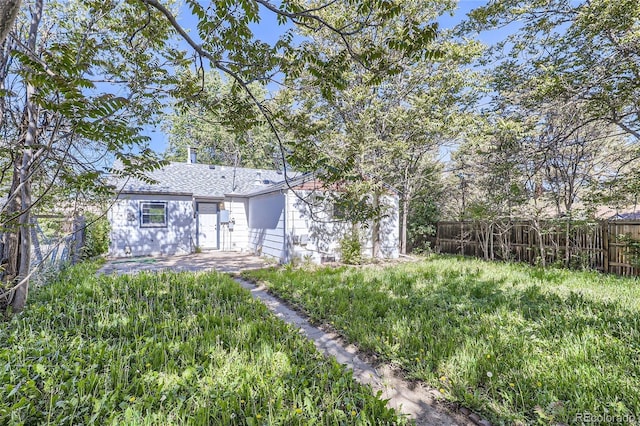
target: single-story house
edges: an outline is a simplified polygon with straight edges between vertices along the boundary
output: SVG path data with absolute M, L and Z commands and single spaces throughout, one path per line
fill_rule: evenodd
M 617 213 L 613 215 L 608 219 L 610 220 L 631 221 L 636 220 L 640 220 L 640 211 L 631 211 L 627 212 L 623 212 Z
M 109 254 L 113 257 L 186 254 L 202 250 L 236 251 L 249 252 L 275 259 L 281 263 L 287 263 L 296 258 L 309 260 L 318 263 L 339 259 L 339 240 L 354 226 L 339 219 L 340 215 L 329 206 L 318 210 L 309 201 L 319 191 L 310 175 L 286 176 L 278 171 L 198 164 L 191 155 L 187 163 L 175 162 L 148 174 L 155 183 L 149 184 L 135 179 L 115 181 L 119 194 L 107 214 L 111 225 Z M 397 195 L 390 192 L 381 201 L 388 207 L 380 227 L 380 257 L 397 258 L 399 236 Z M 362 227 L 363 256 L 372 253 L 372 239 L 370 227 Z

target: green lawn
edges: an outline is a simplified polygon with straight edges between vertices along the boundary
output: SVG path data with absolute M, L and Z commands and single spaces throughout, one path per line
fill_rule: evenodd
M 385 268 L 325 268 L 313 271 L 287 269 L 247 272 L 248 277 L 265 282 L 272 292 L 300 307 L 315 321 L 329 323 L 363 350 L 373 352 L 385 360 L 400 365 L 409 377 L 420 379 L 439 389 L 448 397 L 480 412 L 496 423 L 554 424 L 558 422 L 578 424 L 581 416 L 602 416 L 610 421 L 640 419 L 640 281 L 592 273 L 553 269 L 545 270 L 520 264 L 489 263 L 478 260 L 455 257 L 434 256 L 420 262 Z
M 0 424 L 145 424 L 243 425 L 274 424 L 300 425 L 315 424 L 388 424 L 405 423 L 366 387 L 356 384 L 348 371 L 334 361 L 325 359 L 297 330 L 279 320 L 260 302 L 254 301 L 249 293 L 227 277 L 213 273 L 192 274 L 184 273 L 141 274 L 133 277 L 95 277 L 95 267 L 83 265 L 66 271 L 59 280 L 35 292 L 26 311 L 0 324 Z

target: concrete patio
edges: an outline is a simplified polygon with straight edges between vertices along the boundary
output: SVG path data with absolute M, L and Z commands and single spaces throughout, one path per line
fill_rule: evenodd
M 269 264 L 265 259 L 246 253 L 214 251 L 205 251 L 205 252 L 179 256 L 163 257 L 139 257 L 110 259 L 97 273 L 112 274 L 134 273 L 144 271 L 168 270 L 177 271 L 205 271 L 214 270 L 227 273 L 237 273 L 247 270 L 264 268 Z

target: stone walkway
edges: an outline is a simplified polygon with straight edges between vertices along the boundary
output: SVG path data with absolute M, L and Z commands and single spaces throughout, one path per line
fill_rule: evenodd
M 265 287 L 260 287 L 241 279 L 235 278 L 240 285 L 249 290 L 254 297 L 259 299 L 269 307 L 277 317 L 299 328 L 312 341 L 319 350 L 327 355 L 335 357 L 337 361 L 353 370 L 354 378 L 360 382 L 371 386 L 374 392 L 382 391 L 381 398 L 390 400 L 388 405 L 416 420 L 417 425 L 449 426 L 454 425 L 470 425 L 475 424 L 462 415 L 449 413 L 439 402 L 438 393 L 419 384 L 405 381 L 392 369 L 386 366 L 375 368 L 360 358 L 356 347 L 352 345 L 346 346 L 342 345 L 339 336 L 334 333 L 328 333 L 312 325 L 298 313 L 289 308 L 281 301 L 267 292 Z
M 381 397 L 389 400 L 389 405 L 414 419 L 417 425 L 423 426 L 430 425 L 436 426 L 469 425 L 477 424 L 462 414 L 449 412 L 440 400 L 437 391 L 429 389 L 419 384 L 403 380 L 398 373 L 388 366 L 379 366 L 375 368 L 359 357 L 357 348 L 352 345 L 343 345 L 338 335 L 334 333 L 329 333 L 311 325 L 303 316 L 286 306 L 282 301 L 268 293 L 265 287 L 257 286 L 239 278 L 235 278 L 240 285 L 251 292 L 252 296 L 262 301 L 281 319 L 294 325 L 311 340 L 320 351 L 329 356 L 334 356 L 338 362 L 353 370 L 354 378 L 360 382 L 371 386 L 374 392 L 382 391 Z M 178 271 L 196 271 L 215 270 L 235 274 L 250 269 L 258 269 L 266 266 L 264 259 L 246 254 L 223 252 L 207 252 L 203 253 L 163 258 L 138 258 L 118 259 L 107 262 L 98 273 L 132 273 L 168 269 Z

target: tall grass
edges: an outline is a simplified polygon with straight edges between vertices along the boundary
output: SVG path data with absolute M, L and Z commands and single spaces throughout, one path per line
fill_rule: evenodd
M 243 425 L 266 424 L 388 424 L 405 423 L 366 387 L 357 384 L 342 366 L 325 358 L 296 330 L 274 317 L 264 305 L 227 277 L 214 273 L 168 273 L 95 277 L 95 268 L 84 265 L 67 270 L 58 281 L 38 291 L 27 310 L 0 325 L 0 424 L 112 424 L 155 425 L 186 424 L 203 425 L 216 424 Z
M 496 423 L 554 424 L 560 422 L 572 424 L 587 416 L 614 419 L 640 419 L 640 281 L 594 273 L 533 268 L 519 264 L 487 263 L 479 260 L 444 256 L 430 258 L 422 262 L 386 268 L 298 270 L 269 270 L 250 272 L 247 276 L 266 282 L 272 291 L 302 308 L 316 321 L 330 323 L 363 350 L 373 352 L 385 360 L 400 365 L 410 377 L 423 380 L 442 391 L 448 398 L 480 411 Z

